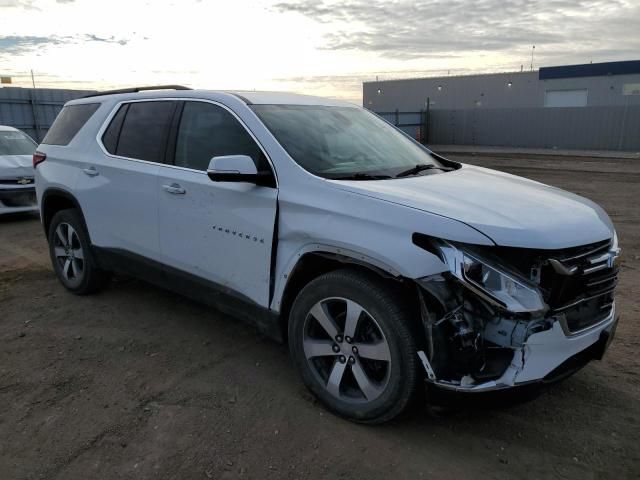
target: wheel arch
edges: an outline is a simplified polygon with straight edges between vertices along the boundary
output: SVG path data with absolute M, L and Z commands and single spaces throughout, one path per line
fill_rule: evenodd
M 380 264 L 374 264 L 359 256 L 350 255 L 343 250 L 339 253 L 328 249 L 320 249 L 301 254 L 291 271 L 286 276 L 286 282 L 279 300 L 279 308 L 280 328 L 285 342 L 288 334 L 289 315 L 295 299 L 301 290 L 310 282 L 316 278 L 328 272 L 347 268 L 373 276 L 382 281 L 398 292 L 403 298 L 419 309 L 417 290 L 415 288 L 415 282 Z
M 86 230 L 86 222 L 82 210 L 78 201 L 73 194 L 66 190 L 51 187 L 45 190 L 42 196 L 41 205 L 41 215 L 43 227 L 46 235 L 48 239 L 49 228 L 54 215 L 61 210 L 73 208 L 77 209 L 82 219 L 84 225 Z

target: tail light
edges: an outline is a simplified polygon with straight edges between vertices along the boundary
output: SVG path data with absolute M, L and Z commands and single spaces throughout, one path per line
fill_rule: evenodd
M 35 169 L 37 165 L 45 161 L 46 159 L 46 154 L 36 151 L 33 155 L 33 166 Z

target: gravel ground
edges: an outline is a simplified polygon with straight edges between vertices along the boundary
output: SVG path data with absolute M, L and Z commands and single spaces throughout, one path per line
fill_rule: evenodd
M 615 341 L 602 362 L 594 362 L 569 379 L 528 402 L 507 406 L 469 401 L 454 409 L 422 408 L 403 419 L 378 427 L 357 426 L 325 412 L 305 390 L 289 362 L 285 348 L 265 339 L 237 321 L 174 294 L 131 279 L 119 278 L 102 294 L 86 297 L 69 295 L 55 279 L 49 264 L 43 232 L 36 216 L 0 218 L 0 479 L 44 478 L 48 479 L 151 478 L 225 479 L 230 478 L 381 478 L 408 479 L 431 478 L 473 479 L 488 478 L 640 478 L 640 379 L 639 375 L 640 247 L 640 160 L 532 156 L 516 159 L 505 156 L 450 156 L 457 159 L 522 175 L 585 195 L 602 204 L 616 222 L 624 253 L 618 301 L 622 316 Z

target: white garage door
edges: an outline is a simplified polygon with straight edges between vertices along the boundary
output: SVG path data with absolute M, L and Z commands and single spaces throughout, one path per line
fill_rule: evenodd
M 588 89 L 581 89 L 579 90 L 547 90 L 545 96 L 545 107 L 582 107 L 587 105 Z

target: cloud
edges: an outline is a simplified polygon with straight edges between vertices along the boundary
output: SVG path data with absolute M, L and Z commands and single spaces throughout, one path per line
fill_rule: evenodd
M 107 37 L 100 37 L 96 35 L 92 34 L 84 34 L 84 41 L 90 41 L 108 43 L 116 43 L 120 45 L 126 45 L 129 41 L 125 39 L 117 39 L 113 36 Z M 66 1 L 74 1 L 72 0 L 63 0 Z
M 373 52 L 388 58 L 410 59 L 476 52 L 507 53 L 529 49 L 535 44 L 540 51 L 596 54 L 600 51 L 632 55 L 640 50 L 640 36 L 637 32 L 640 15 L 640 2 L 629 0 L 511 0 L 450 0 L 444 1 L 316 0 L 291 0 L 278 3 L 272 7 L 276 12 L 301 14 L 331 29 L 325 36 L 323 49 Z
M 57 45 L 61 41 L 54 37 L 24 36 L 6 36 L 4 37 L 0 37 L 0 52 L 17 55 L 45 45 Z
M 28 10 L 40 10 L 34 4 L 36 0 L 0 0 L 0 9 L 18 8 L 22 8 Z
M 0 57 L 4 54 L 17 55 L 29 52 L 37 49 L 46 47 L 81 43 L 92 42 L 111 43 L 121 45 L 126 45 L 129 41 L 125 39 L 118 39 L 114 37 L 100 37 L 93 34 L 79 34 L 72 36 L 0 36 Z

